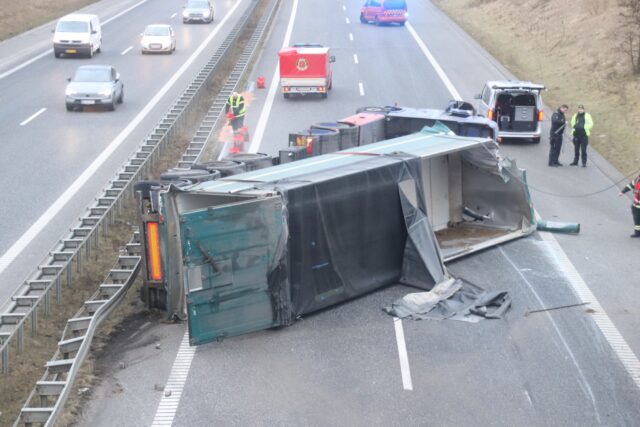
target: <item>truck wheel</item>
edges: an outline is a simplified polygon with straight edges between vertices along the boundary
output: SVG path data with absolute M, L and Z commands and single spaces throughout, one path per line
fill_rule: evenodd
M 361 12 L 360 17 L 360 22 L 364 24 L 368 23 L 368 22 L 365 18 L 363 14 Z
M 362 112 L 366 112 L 385 113 L 386 111 L 387 110 L 383 107 L 361 107 L 363 108 L 358 108 L 356 111 L 357 114 Z

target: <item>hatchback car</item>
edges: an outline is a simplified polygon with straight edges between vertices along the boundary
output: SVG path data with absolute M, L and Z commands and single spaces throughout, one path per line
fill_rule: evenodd
M 213 8 L 211 4 L 208 0 L 188 0 L 184 8 L 182 15 L 183 19 L 183 23 L 196 22 L 202 22 L 209 23 L 213 22 L 214 18 L 214 13 Z
M 154 25 L 148 25 L 141 35 L 141 49 L 143 54 L 147 53 L 156 52 L 172 53 L 175 49 L 176 45 L 175 33 L 170 25 L 158 24 Z
M 65 97 L 66 107 L 68 111 L 94 105 L 105 106 L 112 111 L 116 109 L 117 104 L 122 103 L 124 99 L 124 88 L 119 73 L 117 73 L 114 67 L 106 65 L 87 65 L 78 67 L 73 77 L 68 79 L 69 82 L 65 92 Z
M 383 24 L 396 23 L 400 25 L 404 25 L 408 16 L 407 9 L 407 5 L 405 0 L 367 0 L 361 9 L 360 20 L 363 23 L 373 22 L 377 25 Z
M 541 136 L 541 125 L 544 118 L 543 106 L 540 92 L 546 88 L 542 85 L 523 81 L 507 81 L 488 81 L 485 85 L 481 94 L 475 96 L 479 100 L 478 113 L 498 123 L 499 133 L 500 139 L 528 139 L 535 143 L 539 143 Z

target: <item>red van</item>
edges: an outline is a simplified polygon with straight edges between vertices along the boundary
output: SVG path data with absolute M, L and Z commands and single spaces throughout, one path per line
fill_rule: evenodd
M 406 0 L 366 0 L 366 1 L 361 10 L 360 21 L 363 23 L 373 22 L 377 25 L 389 23 L 396 23 L 401 25 L 405 24 L 407 17 L 407 7 Z

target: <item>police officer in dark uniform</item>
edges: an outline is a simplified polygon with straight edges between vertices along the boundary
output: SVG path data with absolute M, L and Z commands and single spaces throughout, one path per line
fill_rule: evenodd
M 566 125 L 566 119 L 565 114 L 568 110 L 568 106 L 564 103 L 553 114 L 551 119 L 550 140 L 550 146 L 548 162 L 548 166 L 563 166 L 559 161 L 559 157 L 563 140 L 563 136 Z

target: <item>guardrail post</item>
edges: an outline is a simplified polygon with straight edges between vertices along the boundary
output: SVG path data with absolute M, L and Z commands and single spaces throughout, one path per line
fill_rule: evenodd
M 10 345 L 7 345 L 3 351 L 2 352 L 2 358 L 1 356 L 2 362 L 2 371 L 5 375 L 9 373 L 9 349 Z M 0 340 L 1 343 L 3 341 L 1 340 Z
M 22 353 L 24 348 L 24 325 L 20 324 L 17 331 L 17 351 L 18 353 Z
M 34 306 L 31 315 L 31 327 L 33 335 L 37 334 L 37 330 L 38 312 L 38 306 Z
M 47 317 L 50 315 L 50 290 L 47 290 L 44 295 L 44 316 Z
M 76 272 L 80 273 L 81 271 L 81 257 L 82 249 L 81 247 L 77 249 L 76 256 Z
M 68 265 L 67 263 L 66 271 L 67 287 L 71 288 L 72 286 L 72 278 L 71 267 L 71 263 L 69 263 Z
M 56 303 L 59 304 L 61 303 L 62 295 L 61 276 L 62 275 L 58 275 L 56 278 L 55 282 L 56 294 Z

